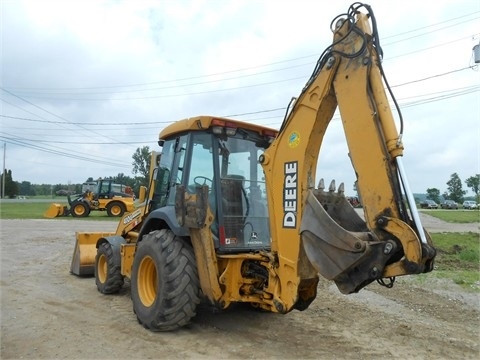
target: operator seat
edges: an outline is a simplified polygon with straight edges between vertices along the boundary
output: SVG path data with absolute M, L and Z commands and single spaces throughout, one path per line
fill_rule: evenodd
M 245 178 L 240 175 L 230 174 L 220 180 L 221 184 L 221 189 L 223 217 L 224 221 L 225 235 L 227 242 L 231 242 L 231 244 L 239 244 L 243 243 L 243 229 L 246 215 L 245 213 L 244 206 L 246 199 L 244 185 Z

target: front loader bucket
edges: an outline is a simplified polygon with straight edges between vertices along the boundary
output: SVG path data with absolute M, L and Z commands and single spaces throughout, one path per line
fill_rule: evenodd
M 48 208 L 44 214 L 44 217 L 49 218 L 54 218 L 62 216 L 66 216 L 68 215 L 68 211 L 67 207 L 57 203 L 52 203 L 49 208 Z
M 76 232 L 76 241 L 70 269 L 70 273 L 80 276 L 90 276 L 94 275 L 95 259 L 97 251 L 96 245 L 99 239 L 116 234 L 114 233 L 95 232 L 93 233 L 82 233 Z

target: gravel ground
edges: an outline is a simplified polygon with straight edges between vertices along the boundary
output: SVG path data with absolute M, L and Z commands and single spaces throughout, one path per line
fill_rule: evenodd
M 138 324 L 132 310 L 128 281 L 118 295 L 108 296 L 97 293 L 94 278 L 80 278 L 70 274 L 69 269 L 76 231 L 115 231 L 116 222 L 56 219 L 52 220 L 0 220 L 1 232 L 0 252 L 1 330 L 0 359 L 140 359 L 157 358 L 180 359 L 470 359 L 480 359 L 480 300 L 478 292 L 468 291 L 448 281 L 440 280 L 428 275 L 423 282 L 416 277 L 399 277 L 395 286 L 389 290 L 374 283 L 357 294 L 345 296 L 341 294 L 331 282 L 320 280 L 317 300 L 304 312 L 293 311 L 285 315 L 258 312 L 244 306 L 235 306 L 225 311 L 219 311 L 201 304 L 191 325 L 174 333 L 154 333 L 146 330 Z M 479 231 L 479 224 L 448 224 L 422 213 L 423 224 L 430 232 L 459 231 Z

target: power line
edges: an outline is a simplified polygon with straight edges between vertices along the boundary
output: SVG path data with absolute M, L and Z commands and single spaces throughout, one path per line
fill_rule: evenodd
M 96 142 L 74 141 L 51 140 L 40 139 L 18 138 L 11 138 L 12 141 L 25 141 L 39 143 L 44 143 L 67 144 L 71 144 L 94 145 L 121 145 L 128 144 L 145 145 L 146 143 L 145 141 L 127 142 L 121 142 L 123 143 L 115 142 Z M 152 140 L 151 142 L 152 144 L 156 144 L 157 142 Z
M 50 148 L 43 148 L 39 146 L 34 144 L 25 143 L 22 141 L 28 141 L 27 139 L 20 137 L 4 132 L 0 132 L 0 137 L 3 137 L 8 140 L 15 142 L 19 145 L 23 145 L 25 147 L 35 148 L 36 149 L 54 154 L 71 157 L 79 159 L 90 159 L 94 160 L 99 163 L 103 162 L 106 164 L 116 164 L 122 166 L 120 163 L 115 163 L 110 160 L 100 156 L 94 155 L 91 153 L 83 153 L 77 150 L 73 153 L 68 149 L 56 146 L 50 146 Z M 57 143 L 57 141 L 51 141 L 51 143 Z M 35 143 L 39 142 L 38 140 L 34 140 Z M 117 143 L 121 144 L 121 142 L 117 142 Z
M 102 125 L 107 126 L 130 125 L 154 124 L 159 124 L 157 123 L 164 124 L 171 123 L 171 121 L 153 121 L 151 122 L 138 122 L 132 123 L 134 122 L 122 123 L 88 123 L 89 126 L 95 126 Z M 12 119 L 30 121 L 42 123 L 59 124 L 63 124 L 63 122 L 56 121 L 50 120 L 44 120 L 38 119 L 28 118 L 13 116 L 1 115 L 0 113 L 0 117 L 8 118 Z M 72 122 L 71 125 L 86 124 L 84 123 Z
M 70 100 L 68 101 L 86 101 L 90 102 L 97 101 L 131 101 L 190 96 L 239 90 L 242 89 L 268 85 L 284 82 L 303 79 L 303 75 L 298 77 L 268 82 L 250 84 L 242 86 L 185 93 L 167 94 L 144 96 L 132 96 L 112 98 L 113 97 L 99 97 L 93 98 L 83 97 L 69 97 L 68 95 L 78 95 L 76 96 L 90 95 L 127 94 L 140 92 L 164 90 L 188 87 L 186 86 L 206 85 L 218 82 L 225 82 L 229 80 L 233 80 L 262 75 L 269 73 L 307 65 L 312 66 L 313 63 L 306 63 L 291 67 L 244 75 L 237 77 L 227 78 L 201 82 L 190 84 L 179 84 L 165 87 L 131 90 L 122 90 L 113 92 L 68 93 L 62 92 L 22 92 L 23 95 L 30 98 L 41 99 Z M 444 43 L 433 45 L 428 47 L 386 58 L 385 61 L 390 61 L 400 57 L 406 56 L 444 46 L 471 38 L 470 36 L 449 41 Z M 51 95 L 66 95 L 62 97 Z
M 386 60 L 390 60 L 418 53 L 423 52 L 429 50 L 447 45 L 449 45 L 456 42 L 471 38 L 476 35 L 471 35 L 473 36 L 464 37 L 447 42 L 440 44 L 435 45 L 424 48 L 409 52 L 397 55 L 393 57 L 385 59 Z
M 45 109 L 9 91 L 2 88 L 6 92 L 50 114 L 64 120 L 71 125 L 78 125 L 81 127 L 86 124 L 84 122 L 80 123 L 70 121 L 62 117 L 52 113 Z M 109 126 L 123 125 L 128 126 L 134 125 L 153 124 L 170 123 L 170 121 L 163 122 L 159 121 L 152 121 L 154 122 L 126 123 L 107 124 L 101 123 L 88 123 L 87 126 L 96 126 L 100 125 Z M 391 87 L 397 87 L 405 85 L 430 79 L 436 77 L 442 76 L 467 69 L 470 67 L 466 67 L 464 68 L 455 70 L 441 74 L 434 75 L 430 77 L 415 80 L 393 86 Z M 1 115 L 2 117 L 20 120 L 20 119 L 30 121 L 58 124 L 66 124 L 63 122 L 58 122 L 56 121 L 32 119 Z M 251 115 L 253 113 L 244 113 L 240 114 L 227 115 L 224 117 L 231 117 Z M 303 63 L 302 65 L 298 65 L 287 68 L 266 71 L 265 73 L 283 70 L 304 65 Z M 258 113 L 281 110 L 286 108 L 277 108 L 279 109 L 262 110 L 254 113 Z M 29 113 L 35 115 L 35 114 L 8 102 L 2 99 L 2 100 L 9 104 Z M 204 92 L 202 93 L 232 90 L 231 88 Z M 118 144 L 117 140 L 112 142 L 101 142 L 105 144 Z M 295 78 L 293 79 L 281 80 L 284 81 L 295 80 L 300 78 Z M 262 73 L 258 73 L 256 74 L 249 74 L 248 76 L 258 75 Z M 83 128 L 91 133 L 92 129 L 86 129 L 84 126 Z M 135 142 L 123 142 L 123 144 L 130 144 Z M 250 85 L 239 88 L 257 86 L 255 85 Z M 108 138 L 105 135 L 97 133 L 100 136 Z M 203 84 L 202 83 L 190 84 L 193 85 Z M 151 89 L 138 90 L 140 91 L 151 90 Z M 222 80 L 213 80 L 215 82 Z M 186 95 L 177 95 L 181 97 Z M 99 143 L 90 143 L 94 145 Z
M 129 126 L 157 124 L 168 124 L 173 121 L 150 121 L 148 122 L 125 122 L 121 123 L 117 122 L 113 124 L 101 123 L 88 123 L 88 125 L 95 126 L 112 126 L 125 125 Z M 272 112 L 277 111 L 284 111 L 287 107 L 280 107 L 282 108 L 277 108 L 250 112 L 221 116 L 224 117 L 243 116 L 248 115 L 264 113 Z M 1 115 L 0 113 L 0 117 L 8 118 L 12 119 L 29 121 L 56 124 L 60 122 L 55 121 L 34 119 L 30 118 L 26 118 L 13 116 Z M 77 123 L 70 123 L 73 124 L 79 124 Z
M 399 105 L 403 108 L 413 107 L 424 104 L 469 94 L 480 91 L 480 86 L 473 86 L 469 87 L 466 87 L 445 91 L 423 94 L 410 98 L 421 98 L 421 99 L 414 101 L 402 103 Z M 83 141 L 79 142 L 72 141 L 44 140 L 22 138 L 21 140 L 26 141 L 46 143 L 58 143 L 81 144 L 87 145 L 112 144 L 120 145 L 124 143 L 87 142 Z M 241 114 L 236 114 L 226 115 L 222 117 L 231 117 L 229 118 L 240 116 L 256 114 L 262 113 L 264 111 L 256 111 L 258 112 L 253 112 Z M 278 118 L 281 122 L 281 116 L 272 117 L 256 118 L 246 120 L 251 122 L 274 118 Z M 129 144 L 145 144 L 145 140 L 141 142 L 129 142 Z M 283 110 L 287 109 L 276 108 L 278 109 L 271 109 L 271 111 Z M 10 138 L 10 140 L 14 140 L 21 141 L 19 139 Z M 398 99 L 403 100 L 409 99 L 409 97 Z M 423 99 L 426 96 L 430 96 L 429 98 Z M 337 117 L 332 120 L 339 119 L 339 117 Z M 433 97 L 432 95 L 438 95 Z M 279 125 L 276 122 L 275 125 Z M 266 126 L 270 125 L 264 124 Z
M 447 26 L 434 30 L 423 33 L 399 40 L 384 44 L 385 46 L 390 45 L 409 40 L 411 40 L 411 39 L 423 36 L 439 31 L 456 26 L 465 24 L 463 23 L 465 22 L 459 22 L 459 23 Z M 480 18 L 478 17 L 474 18 L 469 20 L 477 20 Z
M 114 89 L 134 87 L 173 83 L 177 83 L 189 80 L 194 80 L 247 71 L 295 61 L 310 58 L 317 58 L 317 54 L 305 56 L 289 59 L 243 68 L 204 75 L 200 75 L 169 80 L 165 80 L 153 82 L 119 85 L 86 87 L 52 88 L 8 88 L 11 90 L 15 90 L 24 94 L 27 89 L 29 94 L 35 93 L 62 94 L 70 95 L 64 91 L 94 90 L 105 89 Z M 268 73 L 280 71 L 308 65 L 312 63 L 304 63 L 284 68 L 269 70 L 252 74 L 243 74 L 240 76 L 206 81 L 189 84 L 178 84 L 170 86 L 155 88 L 128 90 L 117 90 L 113 93 L 122 93 L 146 91 L 170 89 L 171 88 L 199 85 L 260 75 Z M 433 27 L 452 21 L 460 19 L 480 13 L 480 11 L 477 11 L 437 23 L 421 27 L 401 33 L 386 37 L 385 39 L 395 37 Z M 465 24 L 465 21 L 454 24 L 393 42 L 384 44 L 385 47 L 402 41 L 406 41 L 416 37 L 423 36 L 455 26 Z M 111 99 L 73 99 L 69 98 L 69 100 L 85 101 L 104 100 L 113 100 Z M 89 95 L 102 94 L 107 94 L 112 92 L 88 92 Z M 149 98 L 150 97 L 140 98 L 120 99 L 123 100 L 136 100 Z M 429 49 L 435 47 L 440 46 L 461 40 L 461 39 L 428 48 Z M 397 57 L 418 52 L 417 51 L 397 56 Z M 479 17 L 466 20 L 471 21 L 479 19 Z M 183 94 L 178 95 L 166 95 L 169 96 L 183 96 Z M 185 94 L 186 95 L 193 95 L 199 93 Z M 38 98 L 47 98 L 45 97 L 35 97 Z
M 159 121 L 155 121 L 139 122 L 118 122 L 113 124 L 103 123 L 94 122 L 88 123 L 88 126 L 131 126 L 159 124 L 168 124 L 172 121 Z M 465 67 L 419 79 L 414 80 L 407 82 L 394 85 L 391 86 L 392 88 L 399 87 L 432 79 L 448 75 L 454 73 L 469 69 L 472 69 L 469 67 Z M 28 118 L 15 116 L 11 116 L 0 114 L 0 117 L 18 120 L 28 121 L 41 123 L 60 124 L 64 124 L 64 122 L 55 121 L 51 120 Z M 287 107 L 282 107 L 278 108 L 268 109 L 236 114 L 232 114 L 224 115 L 224 117 L 234 117 L 279 111 L 284 111 Z M 69 124 L 74 125 L 87 125 L 83 122 L 69 122 Z M 114 141 L 113 143 L 119 143 Z M 124 144 L 128 143 L 122 142 Z
M 437 26 L 448 22 L 453 21 L 467 17 L 471 16 L 472 15 L 480 13 L 480 11 L 475 11 L 470 13 L 466 14 L 453 18 L 442 21 L 437 23 L 424 26 L 420 27 L 410 30 L 385 37 L 384 39 L 388 39 L 394 37 L 400 36 L 419 31 L 425 29 Z
M 60 119 L 67 123 L 73 123 L 67 119 L 48 110 L 35 104 L 28 100 L 24 99 L 24 98 L 9 91 L 2 87 L 0 87 L 0 89 L 12 96 L 17 98 L 36 108 L 41 110 L 45 112 L 50 115 Z M 111 138 L 104 134 L 98 133 L 87 128 L 82 124 L 78 124 L 74 124 L 74 125 L 79 127 L 88 132 L 89 136 L 91 132 L 92 132 L 98 135 L 114 141 L 115 140 Z
M 182 81 L 171 80 L 165 81 L 169 83 L 174 81 L 175 85 L 158 87 L 142 88 L 144 89 L 127 90 L 103 91 L 82 93 L 76 90 L 84 90 L 84 88 L 60 89 L 44 89 L 41 91 L 20 91 L 24 96 L 29 94 L 33 97 L 31 94 L 60 95 L 98 95 L 126 93 L 131 93 L 164 90 L 194 86 L 224 82 L 231 80 L 241 79 L 258 76 L 292 69 L 307 66 L 311 67 L 314 63 L 312 60 L 311 62 L 294 65 L 289 67 L 285 67 L 277 69 L 268 70 L 260 72 L 246 74 L 242 74 L 241 76 L 222 78 L 213 80 L 189 83 L 178 83 Z M 114 88 L 129 87 L 134 85 L 127 85 L 123 86 L 119 85 Z M 289 62 L 294 60 L 285 60 Z M 105 89 L 109 89 L 109 87 L 105 87 Z M 241 70 L 234 70 L 235 72 Z M 205 75 L 208 77 L 212 75 Z M 147 85 L 154 85 L 152 83 Z M 103 87 L 99 87 L 101 90 Z
M 231 70 L 203 75 L 194 76 L 169 80 L 165 80 L 153 82 L 132 84 L 104 86 L 86 87 L 52 88 L 9 88 L 13 90 L 23 90 L 21 89 L 49 91 L 50 90 L 87 90 L 112 89 L 130 87 L 136 87 L 161 84 L 174 83 L 190 80 L 212 77 L 239 72 L 249 71 L 249 70 L 261 68 L 284 63 L 300 60 L 308 58 L 316 57 L 319 55 L 316 54 L 312 55 L 308 55 L 290 59 L 282 60 L 265 64 Z M 308 64 L 302 64 L 276 70 L 271 70 L 255 74 L 254 75 L 283 70 L 306 65 Z M 215 82 L 219 80 L 214 80 L 211 82 Z M 237 79 L 237 77 L 229 79 Z
M 50 116 L 65 121 L 51 121 L 18 106 L 1 99 L 6 103 L 32 115 L 32 119 L 5 115 L 0 116 L 6 119 L 21 120 L 44 124 L 57 124 L 78 126 L 89 133 L 88 141 L 92 139 L 90 134 L 94 133 L 104 138 L 110 139 L 114 142 L 56 141 L 50 141 L 43 138 L 39 140 L 19 137 L 8 134 L 4 136 L 0 134 L 0 138 L 4 138 L 6 142 L 27 148 L 48 153 L 110 166 L 130 167 L 113 161 L 90 158 L 90 153 L 83 156 L 79 153 L 73 154 L 62 148 L 53 149 L 43 146 L 31 144 L 33 142 L 42 144 L 55 143 L 81 144 L 88 145 L 139 144 L 145 144 L 145 141 L 139 142 L 128 141 L 120 143 L 114 139 L 92 130 L 89 126 L 128 126 L 168 124 L 172 121 L 162 121 L 117 123 L 113 124 L 97 123 L 74 122 L 45 109 L 23 98 L 13 91 L 14 88 L 0 89 L 38 109 L 44 111 Z M 195 86 L 215 83 L 242 78 L 250 78 L 265 74 L 279 72 L 310 65 L 310 63 L 305 63 L 282 67 L 277 69 L 268 69 L 268 67 L 303 60 L 308 58 L 317 57 L 317 55 L 310 55 L 251 67 L 210 74 L 141 84 L 119 85 L 85 88 L 44 88 L 45 91 L 60 90 L 81 90 L 118 89 L 116 93 L 129 92 L 120 88 L 148 86 L 162 84 L 166 85 L 177 82 L 191 81 L 191 83 L 172 86 L 164 86 L 152 89 L 138 89 L 132 90 L 139 92 L 170 89 L 180 86 Z M 439 95 L 435 93 L 416 96 L 417 100 L 403 104 L 402 107 L 411 107 L 477 92 L 478 88 L 470 89 L 450 89 L 448 94 Z M 303 79 L 303 76 L 290 79 L 261 84 L 256 84 L 234 88 L 200 92 L 196 93 L 172 95 L 166 96 L 188 96 L 198 94 L 213 93 L 273 84 L 281 82 Z M 257 115 L 279 111 L 284 111 L 285 107 L 263 110 L 244 113 L 225 115 L 225 117 L 236 117 Z M 448 72 L 391 86 L 398 87 L 431 79 L 468 69 L 468 67 Z M 213 79 L 213 77 L 266 68 L 267 70 L 250 74 L 243 74 L 237 77 L 229 77 L 221 79 Z M 257 121 L 267 119 L 274 119 L 283 117 L 283 112 L 281 116 L 263 117 L 253 118 L 247 121 Z M 159 97 L 144 97 L 142 98 L 132 98 L 131 100 L 157 98 Z M 443 46 L 459 40 L 455 40 L 438 46 Z M 207 81 L 193 81 L 199 79 L 211 79 Z M 418 99 L 419 96 L 429 96 L 429 98 Z M 410 37 L 399 41 L 407 41 L 413 37 Z M 419 29 L 428 28 L 435 25 L 430 25 Z M 396 44 L 397 41 L 385 45 Z M 418 50 L 409 54 L 426 50 Z M 82 101 L 83 99 L 67 99 Z M 112 99 L 116 100 L 129 100 L 131 99 Z M 463 17 L 478 13 L 474 12 Z M 439 31 L 447 27 L 430 32 Z M 406 33 L 412 33 L 416 29 Z M 33 117 L 40 117 L 40 120 Z M 73 129 L 64 129 L 69 131 Z
M 480 86 L 473 86 L 471 87 L 461 88 L 454 90 L 444 91 L 427 94 L 422 95 L 422 97 L 433 95 L 438 95 L 436 96 L 427 98 L 423 98 L 413 101 L 409 103 L 405 103 L 401 105 L 404 108 L 420 105 L 433 102 L 439 101 L 450 98 L 466 95 L 480 91 Z
M 419 79 L 391 86 L 391 88 L 399 87 L 410 84 L 428 80 L 431 79 L 447 75 L 461 71 L 469 69 L 471 69 L 471 67 L 465 67 L 463 68 L 462 68 L 446 72 Z
M 114 101 L 141 100 L 155 99 L 164 98 L 169 98 L 189 96 L 208 94 L 229 91 L 234 91 L 242 89 L 250 88 L 269 85 L 292 81 L 301 79 L 305 79 L 305 75 L 297 77 L 286 79 L 267 82 L 247 85 L 230 88 L 219 89 L 200 91 L 187 93 L 169 94 L 150 96 L 135 97 L 109 98 L 63 98 L 65 100 L 74 101 L 87 101 L 91 102 L 98 101 L 107 101 L 105 100 Z M 43 99 L 52 99 L 61 100 L 62 98 L 54 98 L 47 96 L 29 96 L 30 98 Z
M 65 152 L 50 149 L 29 143 L 25 142 L 27 140 L 20 140 L 13 138 L 11 138 L 1 135 L 0 136 L 3 140 L 8 143 L 22 146 L 28 148 L 52 154 L 84 161 L 105 165 L 119 167 L 130 168 L 130 165 L 128 166 L 124 164 L 101 160 L 96 159 L 77 155 L 79 153 Z

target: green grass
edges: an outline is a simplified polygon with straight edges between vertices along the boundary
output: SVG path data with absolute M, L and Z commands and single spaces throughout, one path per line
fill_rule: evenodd
M 464 210 L 460 209 L 458 210 L 427 210 L 429 211 L 422 210 L 421 212 L 440 219 L 447 222 L 456 223 L 469 223 L 480 222 L 480 211 L 476 210 Z
M 0 219 L 44 219 L 43 213 L 49 208 L 51 203 L 47 202 L 30 202 L 26 201 L 9 203 L 1 202 L 0 205 Z M 77 219 L 103 220 L 110 221 L 118 221 L 118 218 L 114 217 L 109 217 L 105 211 L 92 211 L 88 217 L 84 218 L 74 218 Z M 54 202 L 63 205 L 67 205 L 67 201 L 57 201 L 53 200 L 52 203 Z M 71 216 L 61 218 L 65 219 L 75 219 Z
M 440 278 L 447 278 L 452 280 L 456 283 L 470 289 L 480 290 L 480 234 L 470 232 L 468 233 L 435 233 L 431 234 L 435 248 L 437 249 L 437 255 L 435 261 L 435 266 L 434 270 L 431 274 Z

